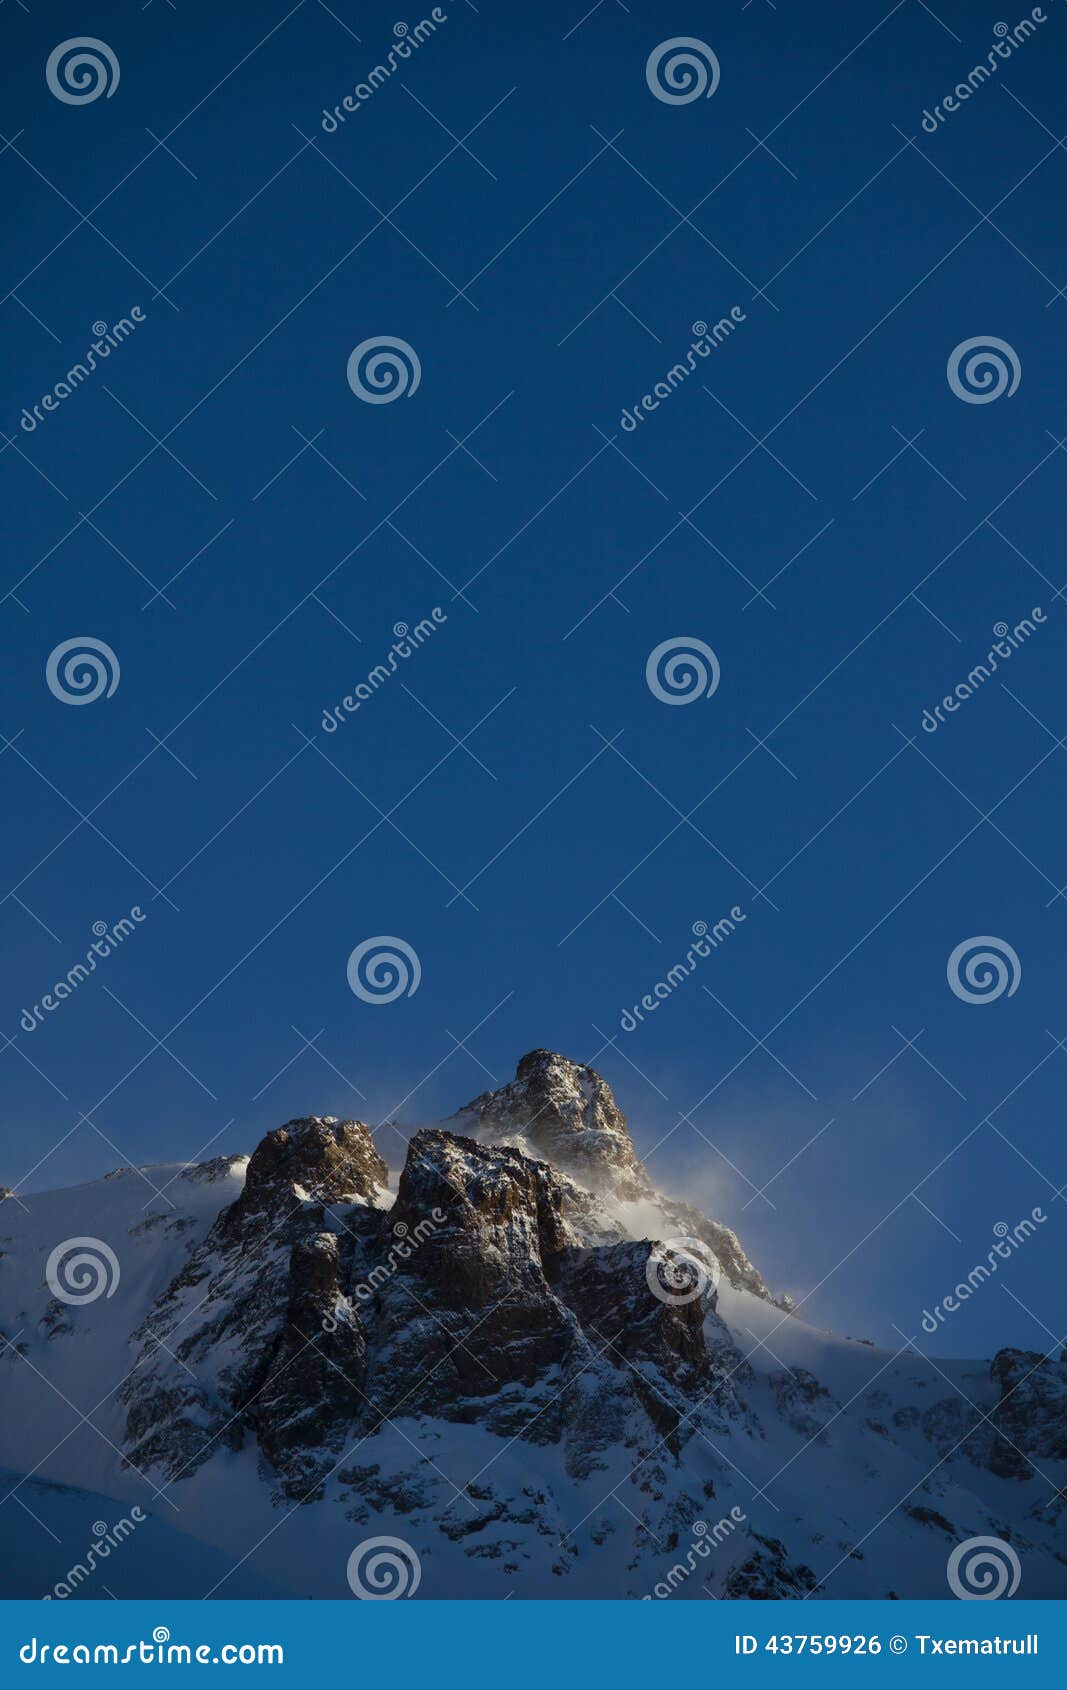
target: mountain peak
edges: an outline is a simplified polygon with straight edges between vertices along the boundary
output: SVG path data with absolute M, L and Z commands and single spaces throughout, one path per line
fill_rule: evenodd
M 1025 1552 L 1026 1591 L 1041 1598 L 1063 1590 L 1063 1510 L 1045 1495 L 1045 1476 L 1067 1462 L 1067 1362 L 1032 1350 L 1002 1349 L 989 1366 L 870 1351 L 788 1319 L 724 1224 L 656 1191 L 636 1202 L 621 1194 L 646 1178 L 608 1085 L 589 1067 L 542 1049 L 523 1056 L 514 1080 L 468 1105 L 464 1132 L 426 1127 L 412 1137 L 393 1203 L 367 1126 L 330 1117 L 300 1117 L 266 1135 L 251 1158 L 219 1158 L 169 1179 L 176 1213 L 145 1214 L 142 1179 L 128 1176 L 55 1194 L 5 1217 L 0 1283 L 0 1337 L 10 1332 L 1 1364 L 0 1429 L 8 1469 L 51 1481 L 56 1498 L 90 1479 L 102 1498 L 180 1492 L 184 1533 L 278 1584 L 288 1597 L 335 1597 L 353 1547 L 398 1541 L 422 1561 L 429 1596 L 776 1598 L 812 1595 L 943 1597 L 947 1554 L 978 1531 Z M 121 1259 L 122 1277 L 64 1308 L 41 1264 L 59 1239 Z M 95 1423 L 71 1427 L 60 1405 L 86 1397 L 99 1376 L 120 1378 Z M 21 1536 L 0 1547 L 9 1594 L 28 1594 L 50 1581 L 27 1573 Z M 155 1553 L 145 1526 L 145 1591 L 171 1595 L 172 1561 Z M 883 1502 L 910 1482 L 911 1501 L 885 1516 Z M 71 1492 L 84 1521 L 87 1492 Z
M 537 1048 L 527 1053 L 519 1059 L 516 1069 L 516 1079 L 527 1079 L 553 1064 L 557 1064 L 576 1069 L 582 1066 L 572 1062 L 567 1058 L 546 1048 Z
M 360 1121 L 327 1116 L 295 1118 L 263 1137 L 248 1163 L 243 1193 L 233 1206 L 231 1221 L 242 1225 L 250 1216 L 277 1211 L 280 1197 L 312 1199 L 325 1204 L 356 1201 L 372 1201 L 377 1187 L 386 1187 L 389 1169 L 373 1144 L 370 1127 Z
M 647 1195 L 652 1186 L 636 1154 L 626 1121 L 606 1080 L 590 1066 L 576 1062 L 556 1052 L 541 1048 L 529 1052 L 518 1061 L 515 1078 L 499 1089 L 483 1093 L 467 1104 L 453 1118 L 484 1143 L 516 1145 L 549 1162 L 593 1189 L 608 1189 L 618 1197 L 635 1198 Z

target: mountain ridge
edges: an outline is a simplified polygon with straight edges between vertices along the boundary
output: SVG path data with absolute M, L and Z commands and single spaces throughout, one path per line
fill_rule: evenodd
M 935 1363 L 819 1333 L 769 1290 L 729 1227 L 655 1191 L 607 1082 L 592 1069 L 545 1050 L 521 1058 L 515 1079 L 412 1137 L 396 1187 L 365 1123 L 304 1116 L 268 1133 L 250 1157 L 223 1156 L 169 1173 L 170 1208 L 145 1204 L 140 1174 L 121 1170 L 73 1193 L 41 1193 L 0 1210 L 0 1462 L 16 1472 L 174 1511 L 178 1527 L 291 1595 L 348 1595 L 344 1570 L 355 1543 L 376 1533 L 401 1538 L 422 1559 L 422 1596 L 649 1596 L 689 1541 L 677 1596 L 947 1595 L 946 1556 L 971 1536 L 997 1536 L 1022 1557 L 1031 1596 L 1063 1591 L 1066 1369 L 1061 1359 L 1002 1349 L 990 1364 Z M 47 1268 L 58 1246 L 99 1242 L 115 1257 L 116 1283 L 96 1296 L 73 1302 Z M 691 1545 L 707 1536 L 709 1518 L 723 1526 L 707 1559 Z

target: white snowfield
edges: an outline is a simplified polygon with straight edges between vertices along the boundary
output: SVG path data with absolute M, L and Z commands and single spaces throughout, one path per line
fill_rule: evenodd
M 473 1419 L 394 1418 L 369 1435 L 355 1424 L 319 1498 L 302 1505 L 279 1493 L 251 1436 L 219 1438 L 209 1458 L 175 1478 L 129 1465 L 126 1410 L 118 1396 L 141 1350 L 130 1338 L 243 1184 L 247 1158 L 222 1158 L 199 1169 L 165 1165 L 119 1172 L 88 1185 L 0 1203 L 0 1596 L 43 1597 L 84 1560 L 93 1538 L 138 1507 L 145 1521 L 70 1590 L 72 1596 L 282 1596 L 350 1599 L 349 1558 L 369 1538 L 393 1536 L 411 1547 L 421 1567 L 418 1597 L 704 1599 L 733 1592 L 745 1566 L 776 1595 L 951 1598 L 945 1567 L 956 1544 L 979 1535 L 1009 1540 L 1021 1566 L 1020 1596 L 1053 1598 L 1067 1593 L 1064 1503 L 1067 1463 L 1035 1459 L 1027 1477 L 1002 1477 L 960 1448 L 972 1406 L 987 1414 L 1000 1398 L 986 1362 L 933 1364 L 820 1332 L 760 1295 L 719 1277 L 717 1311 L 707 1314 L 708 1343 L 740 1353 L 725 1364 L 737 1394 L 669 1437 L 650 1426 L 639 1445 L 622 1435 L 576 1476 L 562 1442 L 493 1434 Z M 71 1239 L 100 1239 L 120 1264 L 117 1285 L 80 1306 L 57 1300 L 45 1280 L 50 1254 Z M 602 1193 L 589 1200 L 600 1237 L 676 1236 L 678 1216 L 668 1200 L 612 1201 Z M 215 1350 L 180 1363 L 209 1393 L 226 1358 Z

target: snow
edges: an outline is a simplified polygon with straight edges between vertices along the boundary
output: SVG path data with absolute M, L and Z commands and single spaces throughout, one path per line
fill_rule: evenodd
M 0 1453 L 0 1567 L 4 1596 L 43 1595 L 84 1554 L 95 1521 L 113 1522 L 137 1503 L 150 1516 L 77 1595 L 94 1598 L 105 1581 L 117 1595 L 348 1597 L 347 1557 L 364 1538 L 392 1534 L 413 1545 L 423 1564 L 419 1597 L 633 1597 L 648 1595 L 689 1543 L 695 1517 L 710 1525 L 736 1508 L 744 1519 L 678 1588 L 673 1599 L 706 1599 L 767 1539 L 785 1542 L 790 1564 L 806 1563 L 832 1596 L 946 1595 L 946 1554 L 963 1536 L 1010 1533 L 1023 1559 L 1023 1597 L 1062 1596 L 1066 1579 L 1045 1481 L 1003 1479 L 960 1454 L 942 1463 L 917 1418 L 932 1405 L 963 1395 L 985 1412 L 998 1400 L 986 1362 L 932 1362 L 825 1333 L 722 1277 L 707 1336 L 717 1345 L 725 1327 L 742 1356 L 732 1383 L 745 1408 L 710 1404 L 676 1458 L 646 1427 L 642 1451 L 620 1441 L 598 1452 L 592 1470 L 575 1478 L 565 1444 L 494 1436 L 477 1423 L 405 1418 L 351 1439 L 318 1504 L 280 1502 L 249 1438 L 163 1489 L 124 1464 L 125 1411 L 117 1396 L 138 1352 L 130 1337 L 222 1210 L 241 1193 L 246 1161 L 221 1159 L 210 1173 L 176 1164 L 120 1172 L 88 1185 L 0 1204 Z M 44 1278 L 54 1246 L 70 1238 L 98 1238 L 114 1252 L 121 1270 L 114 1294 L 81 1307 L 54 1303 Z M 598 1196 L 592 1230 L 638 1238 L 662 1235 L 672 1215 L 670 1200 L 624 1200 Z M 951 1521 L 956 1537 L 904 1510 L 915 1504 Z M 1067 1484 L 1063 1462 L 1046 1469 L 1056 1483 Z M 386 1208 L 394 1192 L 380 1187 L 375 1200 Z
M 18 1492 L 21 1526 L 0 1530 L 0 1586 L 4 1599 L 148 1600 L 163 1592 L 175 1599 L 196 1599 L 202 1596 L 207 1582 L 227 1577 L 226 1593 L 236 1599 L 277 1599 L 285 1593 L 248 1566 L 231 1573 L 230 1557 L 176 1529 L 161 1513 L 141 1509 L 133 1516 L 110 1498 L 79 1488 L 36 1479 L 22 1482 Z M 0 1496 L 9 1493 L 19 1477 L 0 1468 Z

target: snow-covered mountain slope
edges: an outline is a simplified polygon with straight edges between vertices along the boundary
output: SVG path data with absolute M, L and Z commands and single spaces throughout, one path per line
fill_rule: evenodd
M 133 1503 L 127 1510 L 109 1498 L 84 1490 L 37 1479 L 19 1481 L 19 1475 L 0 1470 L 1 1495 L 16 1487 L 23 1527 L 0 1532 L 0 1587 L 4 1599 L 81 1600 L 150 1600 L 164 1592 L 174 1599 L 199 1599 L 207 1584 L 228 1575 L 227 1594 L 236 1599 L 279 1599 L 286 1593 L 268 1583 L 247 1566 L 234 1571 L 229 1557 L 169 1524 L 170 1510 L 164 1505 L 158 1514 Z
M 361 1545 L 390 1536 L 427 1597 L 949 1596 L 947 1558 L 970 1537 L 998 1537 L 1020 1561 L 1020 1594 L 1050 1598 L 1067 1592 L 1067 1370 L 1062 1359 L 1009 1350 L 986 1362 L 937 1364 L 818 1332 L 770 1292 L 731 1229 L 654 1190 L 607 1083 L 593 1071 L 541 1050 L 524 1058 L 512 1084 L 475 1100 L 442 1129 L 417 1133 L 395 1185 L 362 1123 L 309 1117 L 269 1133 L 251 1157 L 119 1173 L 83 1187 L 0 1202 L 0 1461 L 14 1476 L 0 1483 L 0 1569 L 19 1567 L 21 1542 L 41 1530 L 52 1558 L 75 1566 L 92 1522 L 144 1509 L 136 1550 L 142 1593 L 345 1597 L 366 1586 Z M 70 1515 L 58 1485 L 96 1493 Z

